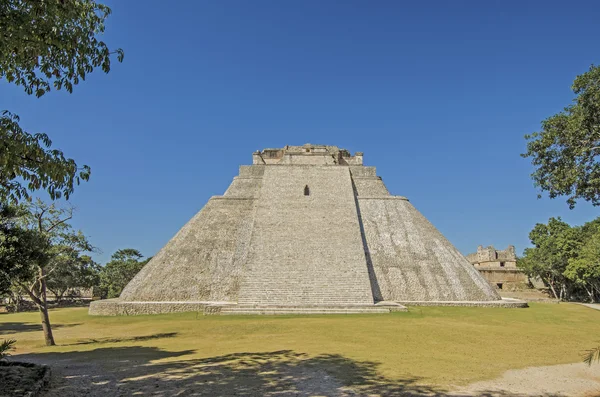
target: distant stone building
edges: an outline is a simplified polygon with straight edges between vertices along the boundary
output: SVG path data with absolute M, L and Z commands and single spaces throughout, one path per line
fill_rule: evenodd
M 466 257 L 490 284 L 499 289 L 519 289 L 525 287 L 529 281 L 527 275 L 515 265 L 517 260 L 514 246 L 510 245 L 506 250 L 497 250 L 492 246 L 484 247 L 479 245 L 476 253 L 469 254 Z

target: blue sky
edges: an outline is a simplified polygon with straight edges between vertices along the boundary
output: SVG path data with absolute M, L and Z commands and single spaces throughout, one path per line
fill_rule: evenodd
M 46 132 L 68 156 L 92 167 L 92 180 L 79 187 L 70 201 L 79 208 L 74 221 L 102 251 L 96 258 L 103 262 L 117 249 L 131 247 L 153 256 L 213 195 L 223 194 L 241 164 L 251 164 L 251 153 L 260 148 L 311 143 L 330 144 L 365 153 L 365 165 L 375 165 L 391 193 L 405 196 L 466 255 L 480 244 L 502 248 L 513 243 L 520 253 L 529 243 L 527 236 L 533 225 L 555 215 L 577 225 L 598 216 L 599 210 L 584 202 L 571 211 L 562 199 L 538 199 L 529 176 L 533 167 L 518 155 L 525 150 L 524 134 L 535 131 L 543 119 L 562 109 L 572 98 L 570 87 L 574 77 L 600 61 L 597 38 L 600 2 L 502 1 L 226 1 L 111 1 L 112 12 L 104 39 L 110 46 L 125 49 L 125 61 L 106 75 L 96 71 L 71 94 L 53 91 L 42 98 L 28 97 L 22 89 L 0 82 L 0 106 L 18 113 L 29 132 Z

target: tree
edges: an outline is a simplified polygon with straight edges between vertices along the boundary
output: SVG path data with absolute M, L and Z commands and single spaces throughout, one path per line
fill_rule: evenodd
M 71 258 L 81 258 L 69 264 L 73 266 L 85 264 L 86 262 L 80 254 L 94 249 L 81 232 L 75 232 L 69 223 L 73 215 L 73 208 L 61 208 L 53 204 L 49 205 L 39 200 L 33 203 L 22 204 L 12 213 L 20 215 L 14 220 L 3 222 L 9 225 L 14 224 L 14 229 L 31 236 L 33 243 L 16 245 L 0 244 L 0 264 L 9 270 L 4 274 L 13 285 L 18 286 L 22 292 L 26 293 L 39 310 L 45 339 L 47 345 L 55 345 L 50 322 L 46 292 L 49 279 L 58 271 L 63 268 L 65 260 L 64 254 L 68 251 Z M 21 270 L 17 272 L 12 269 L 18 266 Z M 22 249 L 26 255 L 22 255 L 17 249 Z
M 589 238 L 583 246 L 580 251 L 577 258 L 570 259 L 566 268 L 564 274 L 568 279 L 578 286 L 584 289 L 588 296 L 591 303 L 595 302 L 597 296 L 600 296 L 600 230 L 599 230 Z
M 600 217 L 581 226 L 570 226 L 559 218 L 550 218 L 547 224 L 536 224 L 529 236 L 534 247 L 526 249 L 523 257 L 518 259 L 518 265 L 531 277 L 539 277 L 550 289 L 557 300 L 585 300 L 596 301 L 600 296 Z
M 99 284 L 99 268 L 89 255 L 82 255 L 82 252 L 93 250 L 86 238 L 80 231 L 79 233 L 68 236 L 66 241 L 52 247 L 51 256 L 48 267 L 55 270 L 47 276 L 47 288 L 55 295 L 56 302 L 60 302 L 68 291 L 74 292 L 80 289 L 88 289 Z
M 595 206 L 600 205 L 600 164 L 597 159 L 600 154 L 600 67 L 592 65 L 588 71 L 578 76 L 571 87 L 576 96 L 572 103 L 563 110 L 543 121 L 540 130 L 524 137 L 528 140 L 526 153 L 522 154 L 523 157 L 531 157 L 535 169 L 531 176 L 535 185 L 543 192 L 547 192 L 550 198 L 568 195 L 567 202 L 570 208 L 574 208 L 578 199 L 589 201 Z
M 123 289 L 131 280 L 143 267 L 150 259 L 142 260 L 143 256 L 138 250 L 128 248 L 118 250 L 112 255 L 111 260 L 105 265 L 100 274 L 100 286 L 103 297 L 114 298 L 118 297 L 121 293 Z
M 62 196 L 68 198 L 75 188 L 82 180 L 88 181 L 91 169 L 85 165 L 79 168 L 73 159 L 66 158 L 60 150 L 50 150 L 52 143 L 48 136 L 44 134 L 31 134 L 22 130 L 19 124 L 19 117 L 7 111 L 3 111 L 0 117 L 0 199 L 16 203 L 23 198 L 29 198 L 29 191 L 45 189 L 53 200 Z
M 518 260 L 518 265 L 531 277 L 539 277 L 551 290 L 556 299 L 563 299 L 568 292 L 568 283 L 564 274 L 570 259 L 577 258 L 577 253 L 581 245 L 581 230 L 573 228 L 559 218 L 550 218 L 547 224 L 536 224 L 529 236 L 534 248 L 525 249 L 524 256 Z
M 53 88 L 59 90 L 64 88 L 71 94 L 74 86 L 85 80 L 86 76 L 97 68 L 107 73 L 111 70 L 111 56 L 115 53 L 119 62 L 123 60 L 124 52 L 120 49 L 111 52 L 108 47 L 99 37 L 105 30 L 104 22 L 111 12 L 110 8 L 90 0 L 2 0 L 0 4 L 0 78 L 23 87 L 27 94 L 41 97 Z M 66 158 L 60 150 L 51 149 L 52 143 L 47 134 L 31 134 L 20 127 L 18 116 L 6 110 L 0 114 L 0 200 L 16 202 L 29 197 L 30 191 L 45 189 L 53 200 L 62 197 L 69 198 L 77 184 L 89 178 L 91 169 L 87 166 L 79 167 L 73 159 Z
M 4 295 L 10 292 L 14 280 L 26 280 L 32 278 L 34 274 L 34 269 L 36 265 L 40 264 L 44 265 L 49 259 L 47 252 L 49 248 L 49 242 L 43 235 L 34 230 L 27 229 L 20 224 L 20 219 L 26 214 L 26 210 L 22 207 L 0 205 L 0 294 Z

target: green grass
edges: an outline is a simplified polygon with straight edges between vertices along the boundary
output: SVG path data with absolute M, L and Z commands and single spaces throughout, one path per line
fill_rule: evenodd
M 579 362 L 583 351 L 597 345 L 600 335 L 600 311 L 573 304 L 532 304 L 529 309 L 434 307 L 411 308 L 409 312 L 380 315 L 296 316 L 258 317 L 204 316 L 193 313 L 127 317 L 89 317 L 85 308 L 54 309 L 50 314 L 58 347 L 44 347 L 38 313 L 0 314 L 0 338 L 14 338 L 18 340 L 15 355 L 29 353 L 42 355 L 51 353 L 66 357 L 109 362 L 123 359 L 130 351 L 137 361 L 168 368 L 168 363 L 180 363 L 191 360 L 204 365 L 220 360 L 229 363 L 229 368 L 246 365 L 253 360 L 259 363 L 271 359 L 283 360 L 320 358 L 328 371 L 350 384 L 359 372 L 349 370 L 348 363 L 354 366 L 369 365 L 379 379 L 395 380 L 419 378 L 418 383 L 442 386 L 458 385 L 497 377 L 509 369 Z M 238 353 L 265 353 L 264 358 L 259 355 L 237 356 L 227 356 Z M 137 350 L 127 350 L 134 345 Z

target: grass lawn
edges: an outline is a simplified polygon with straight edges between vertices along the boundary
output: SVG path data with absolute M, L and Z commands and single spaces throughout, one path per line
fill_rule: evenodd
M 67 359 L 84 362 L 96 361 L 107 370 L 122 371 L 121 380 L 130 382 L 166 371 L 172 376 L 195 376 L 195 382 L 208 382 L 216 376 L 224 382 L 260 374 L 262 383 L 273 384 L 273 373 L 283 373 L 302 362 L 302 368 L 322 368 L 345 385 L 385 383 L 402 381 L 445 388 L 500 376 L 505 370 L 582 361 L 580 354 L 600 341 L 600 311 L 573 304 L 533 304 L 527 309 L 435 307 L 412 308 L 406 313 L 355 315 L 250 317 L 218 316 L 204 316 L 193 313 L 127 317 L 88 317 L 86 308 L 70 308 L 53 310 L 50 315 L 58 347 L 44 347 L 38 313 L 0 314 L 0 338 L 17 338 L 16 360 L 23 354 L 55 360 Z M 130 372 L 134 366 L 145 369 Z

